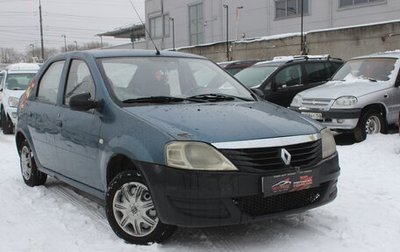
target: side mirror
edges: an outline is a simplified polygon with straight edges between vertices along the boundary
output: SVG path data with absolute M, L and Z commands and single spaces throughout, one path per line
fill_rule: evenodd
M 256 89 L 251 89 L 256 95 L 262 98 L 264 97 L 264 94 L 262 90 L 255 88 Z
M 91 99 L 91 97 L 90 93 L 84 93 L 76 95 L 75 95 L 70 98 L 69 105 L 72 110 L 81 111 L 87 111 L 91 109 L 96 109 L 100 107 L 100 103 Z

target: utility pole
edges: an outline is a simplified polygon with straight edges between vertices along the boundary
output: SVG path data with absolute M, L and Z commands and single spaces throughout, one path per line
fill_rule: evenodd
M 230 59 L 229 48 L 229 15 L 228 17 L 229 12 L 228 9 L 229 11 L 229 6 L 227 4 L 223 4 L 223 8 L 226 8 L 226 53 L 227 61 L 231 60 Z
M 41 45 L 41 53 L 42 61 L 43 63 L 45 59 L 44 56 L 44 47 L 43 32 L 43 28 L 42 13 L 41 0 L 39 0 L 39 8 L 40 24 L 40 29 Z
M 304 0 L 301 0 L 301 8 L 300 6 L 301 10 L 301 51 L 300 51 L 302 55 L 305 55 L 304 37 L 303 26 L 304 28 L 304 7 L 303 9 L 304 4 Z
M 174 19 L 175 18 L 171 17 L 169 19 L 172 23 L 172 31 L 173 47 L 173 51 L 176 51 L 175 42 L 175 30 Z
M 66 35 L 62 35 L 60 36 L 64 38 L 64 52 L 67 52 L 67 48 Z
M 239 26 L 240 14 L 240 10 L 243 9 L 243 6 L 238 6 L 240 7 L 236 7 L 236 40 L 238 40 Z
M 77 41 L 74 41 L 75 45 L 75 51 L 78 51 L 78 46 Z

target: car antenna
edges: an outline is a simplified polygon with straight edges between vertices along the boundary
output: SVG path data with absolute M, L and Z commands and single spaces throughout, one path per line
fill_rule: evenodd
M 129 0 L 130 3 L 133 9 L 138 17 L 138 18 L 143 26 L 145 30 L 145 31 L 149 37 L 152 42 L 153 46 L 154 46 L 156 51 L 156 55 L 160 55 L 160 52 L 155 43 L 149 32 L 146 27 L 144 23 L 140 17 L 140 16 L 132 1 L 133 0 Z

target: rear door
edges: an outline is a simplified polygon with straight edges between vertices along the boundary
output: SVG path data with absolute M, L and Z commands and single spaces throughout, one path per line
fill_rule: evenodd
M 95 188 L 100 188 L 99 150 L 99 134 L 101 125 L 101 121 L 99 115 L 95 110 L 84 111 L 75 111 L 71 110 L 69 104 L 70 98 L 77 94 L 90 93 L 92 99 L 95 99 L 96 91 L 94 79 L 85 61 L 80 59 L 73 59 L 70 64 L 66 81 L 62 104 L 60 111 L 60 130 L 55 137 L 57 144 L 57 149 L 59 160 L 62 165 L 61 169 L 61 173 L 65 176 Z
M 60 83 L 63 77 L 63 70 L 65 63 L 64 59 L 60 61 L 57 61 L 50 64 L 45 72 L 38 81 L 38 87 L 35 98 L 31 101 L 29 106 L 26 108 L 29 119 L 28 120 L 28 127 L 36 154 L 36 158 L 43 167 L 54 171 L 59 172 L 59 163 L 56 152 L 54 135 L 58 134 L 60 129 L 57 123 L 60 110 L 60 108 L 57 104 Z
M 270 82 L 266 86 L 265 95 L 265 99 L 271 102 L 285 107 L 289 106 L 294 96 L 303 89 L 303 74 L 301 64 L 292 64 L 284 67 L 280 70 L 271 78 Z

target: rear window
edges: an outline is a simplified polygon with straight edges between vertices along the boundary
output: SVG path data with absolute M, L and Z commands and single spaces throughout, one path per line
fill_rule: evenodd
M 33 77 L 34 77 L 35 73 L 12 73 L 7 75 L 6 86 L 7 89 L 12 90 L 24 90 L 28 87 L 27 86 Z

